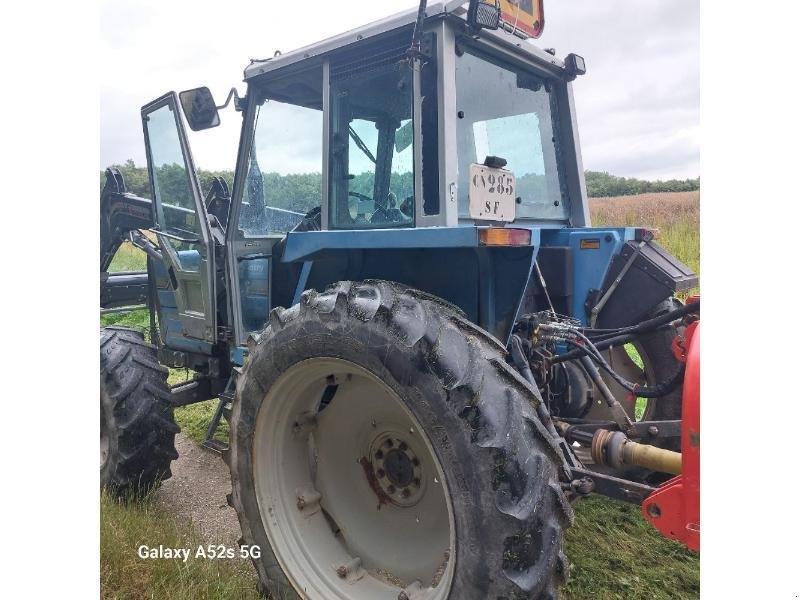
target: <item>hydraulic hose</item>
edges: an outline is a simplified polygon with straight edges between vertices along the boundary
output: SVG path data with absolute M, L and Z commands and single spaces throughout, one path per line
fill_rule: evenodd
M 671 311 L 633 325 L 615 329 L 601 329 L 581 328 L 588 336 L 597 333 L 597 337 L 617 336 L 624 334 L 628 334 L 645 333 L 665 324 L 672 322 L 688 314 L 700 311 L 700 300 L 698 299 Z
M 538 389 L 538 386 L 530 368 L 529 362 L 522 347 L 522 343 L 519 335 L 513 335 L 511 342 L 511 354 L 513 363 L 522 375 L 534 388 Z M 540 420 L 545 426 L 551 435 L 558 437 L 558 434 L 553 423 L 548 409 L 543 400 L 537 404 L 536 410 Z
M 697 300 L 675 310 L 642 322 L 636 325 L 615 330 L 598 330 L 605 332 L 601 337 L 605 339 L 591 342 L 597 350 L 604 350 L 608 348 L 630 342 L 638 335 L 651 331 L 662 325 L 672 322 L 688 314 L 699 311 L 701 301 Z M 551 360 L 551 364 L 556 364 L 578 358 L 584 354 L 588 354 L 585 347 L 579 345 L 575 350 L 566 353 L 555 357 Z M 583 330 L 586 334 L 583 339 L 587 339 L 593 330 Z
M 650 398 L 657 398 L 667 394 L 674 390 L 679 383 L 684 373 L 685 366 L 682 364 L 670 378 L 654 386 L 644 386 L 628 381 L 615 372 L 593 345 L 590 347 L 583 346 L 576 341 L 567 339 L 567 342 L 581 349 L 583 352 L 576 355 L 578 356 L 585 355 L 592 359 L 623 387 L 631 393 L 639 397 Z

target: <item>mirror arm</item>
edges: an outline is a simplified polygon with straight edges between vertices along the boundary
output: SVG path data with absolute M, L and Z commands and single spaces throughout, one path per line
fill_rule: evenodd
M 230 104 L 232 97 L 234 100 L 234 109 L 240 112 L 246 108 L 246 98 L 241 98 L 238 93 L 235 87 L 232 87 L 223 105 L 215 107 L 219 110 L 226 108 Z

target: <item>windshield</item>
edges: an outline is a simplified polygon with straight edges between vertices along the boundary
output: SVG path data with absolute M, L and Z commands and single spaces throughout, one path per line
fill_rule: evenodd
M 459 217 L 469 218 L 469 168 L 471 163 L 482 163 L 487 156 L 498 156 L 507 160 L 507 168 L 515 174 L 517 185 L 516 219 L 566 220 L 570 214 L 558 167 L 558 151 L 553 113 L 555 104 L 554 94 L 544 80 L 533 75 L 518 71 L 464 51 L 456 60 L 456 80 Z
M 305 70 L 297 75 L 276 79 L 253 93 L 257 101 L 251 149 L 247 168 L 238 227 L 241 235 L 249 237 L 283 234 L 295 227 L 314 209 L 319 210 L 321 197 L 323 144 L 322 90 L 322 68 Z

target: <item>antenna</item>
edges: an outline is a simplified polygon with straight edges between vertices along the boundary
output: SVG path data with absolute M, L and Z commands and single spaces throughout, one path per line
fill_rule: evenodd
M 421 44 L 421 39 L 426 7 L 427 7 L 427 0 L 420 0 L 420 2 L 412 38 L 411 45 L 406 54 L 412 60 L 418 60 L 422 57 Z

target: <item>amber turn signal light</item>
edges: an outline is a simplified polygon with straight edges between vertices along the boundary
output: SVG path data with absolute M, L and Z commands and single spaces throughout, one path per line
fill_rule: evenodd
M 527 229 L 513 228 L 484 228 L 479 230 L 479 242 L 481 246 L 529 246 L 531 242 L 531 230 Z

